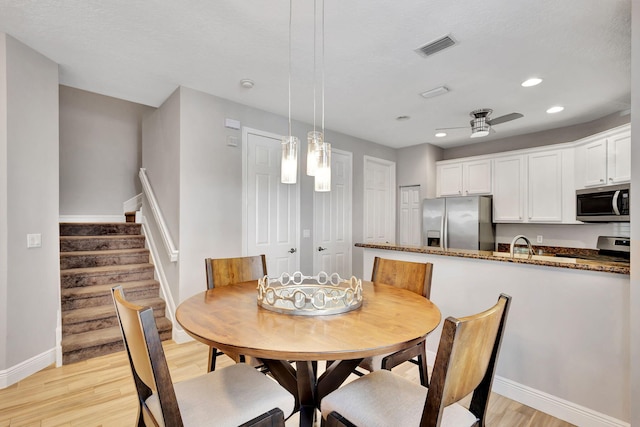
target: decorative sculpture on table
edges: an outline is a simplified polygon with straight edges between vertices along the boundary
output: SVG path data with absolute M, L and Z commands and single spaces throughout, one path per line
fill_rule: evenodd
M 348 280 L 342 279 L 338 273 L 329 274 L 322 272 L 315 276 L 305 276 L 300 271 L 292 274 L 284 273 L 276 278 L 265 276 L 258 280 L 258 289 L 257 302 L 262 308 L 281 313 L 299 315 L 326 315 L 343 313 L 359 308 L 363 301 L 361 280 L 353 276 Z

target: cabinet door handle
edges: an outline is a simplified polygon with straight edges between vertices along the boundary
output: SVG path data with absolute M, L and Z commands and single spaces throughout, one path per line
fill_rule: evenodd
M 603 183 L 604 181 L 604 179 L 600 179 L 599 182 Z
M 297 250 L 296 248 L 295 248 L 291 248 L 288 252 L 292 254 L 298 251 Z
M 609 178 L 609 182 L 613 182 L 613 178 Z
M 319 245 L 317 250 L 319 251 L 323 251 L 327 249 L 328 248 L 324 248 L 320 246 Z

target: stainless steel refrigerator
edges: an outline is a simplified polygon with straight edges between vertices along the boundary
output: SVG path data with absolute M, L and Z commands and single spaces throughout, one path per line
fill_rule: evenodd
M 425 199 L 423 203 L 423 245 L 448 249 L 494 250 L 495 244 L 495 229 L 492 220 L 492 196 L 466 196 L 464 197 L 453 197 L 429 199 Z

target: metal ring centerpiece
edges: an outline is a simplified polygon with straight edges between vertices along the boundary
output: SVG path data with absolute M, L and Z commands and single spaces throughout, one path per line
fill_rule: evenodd
M 262 308 L 281 313 L 297 315 L 326 315 L 344 313 L 359 308 L 362 304 L 362 281 L 353 276 L 348 280 L 342 279 L 338 273 L 329 274 L 322 272 L 315 276 L 306 276 L 298 271 L 292 274 L 284 273 L 275 278 L 266 276 L 258 280 L 258 291 L 257 302 Z

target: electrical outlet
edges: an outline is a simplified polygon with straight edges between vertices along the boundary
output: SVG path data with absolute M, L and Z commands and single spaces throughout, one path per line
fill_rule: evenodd
M 537 235 L 537 243 L 543 243 L 543 236 L 541 235 Z

